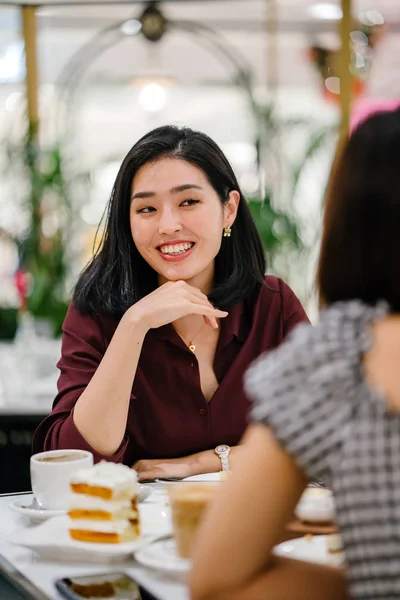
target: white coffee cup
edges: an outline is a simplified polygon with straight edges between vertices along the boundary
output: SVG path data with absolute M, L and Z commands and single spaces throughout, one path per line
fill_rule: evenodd
M 83 468 L 93 466 L 93 453 L 77 449 L 67 449 L 65 450 L 55 450 L 42 452 L 31 456 L 30 463 L 31 484 L 33 493 L 37 503 L 41 508 L 48 509 L 67 509 L 70 492 L 69 484 L 72 474 Z
M 330 523 L 334 521 L 335 515 L 334 498 L 331 490 L 324 488 L 308 486 L 305 490 L 296 507 L 295 511 L 296 517 L 302 521 L 318 524 Z

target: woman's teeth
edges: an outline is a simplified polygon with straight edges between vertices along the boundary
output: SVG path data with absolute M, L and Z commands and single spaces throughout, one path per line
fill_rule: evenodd
M 181 244 L 171 245 L 166 245 L 161 247 L 160 250 L 163 254 L 176 255 L 177 255 L 181 254 L 185 252 L 193 246 L 193 243 L 185 243 Z

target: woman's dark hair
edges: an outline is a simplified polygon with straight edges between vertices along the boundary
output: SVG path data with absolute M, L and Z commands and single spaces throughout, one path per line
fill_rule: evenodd
M 400 109 L 395 111 L 375 113 L 357 128 L 345 145 L 341 155 L 333 169 L 327 191 L 322 240 L 317 276 L 317 283 L 321 307 L 338 301 L 358 299 L 374 306 L 381 299 L 386 301 L 395 312 L 400 312 L 400 279 L 399 275 L 400 255 Z
M 227 203 L 229 193 L 233 190 L 240 192 L 240 201 L 236 220 L 232 228 L 231 237 L 222 237 L 222 245 L 215 262 L 215 285 L 209 296 L 210 302 L 222 309 L 228 308 L 247 297 L 262 283 L 266 268 L 265 254 L 255 225 L 232 168 L 218 145 L 205 134 L 186 128 L 163 126 L 148 133 L 135 144 L 124 159 L 116 179 L 108 206 L 105 230 L 99 247 L 81 275 L 75 288 L 73 300 L 81 312 L 91 313 L 100 311 L 120 316 L 132 305 L 157 287 L 157 274 L 140 255 L 133 241 L 130 228 L 131 185 L 136 173 L 143 165 L 166 157 L 184 160 L 202 169 L 223 204 Z

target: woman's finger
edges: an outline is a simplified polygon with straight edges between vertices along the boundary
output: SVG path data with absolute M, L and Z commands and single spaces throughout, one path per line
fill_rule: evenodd
M 205 323 L 214 329 L 217 329 L 219 326 L 217 320 L 213 317 L 208 317 L 204 315 L 203 316 Z
M 204 306 L 208 306 L 214 308 L 212 304 L 209 301 L 207 296 L 197 288 L 186 283 L 184 287 L 185 294 L 187 299 L 194 304 L 200 304 Z M 213 324 L 209 323 L 213 328 L 219 327 L 217 323 L 214 319 Z
M 215 320 L 219 318 L 225 318 L 228 314 L 228 312 L 213 308 L 211 305 L 205 306 L 197 304 L 192 304 L 192 314 L 200 314 L 204 316 Z
M 206 295 L 205 295 L 200 292 L 200 294 L 196 294 L 191 292 L 190 291 L 187 297 L 191 302 L 196 303 L 212 306 L 208 299 Z
M 146 481 L 152 481 L 161 475 L 160 474 L 156 469 L 152 469 L 154 470 L 149 470 L 143 471 L 138 473 L 138 480 L 139 482 Z

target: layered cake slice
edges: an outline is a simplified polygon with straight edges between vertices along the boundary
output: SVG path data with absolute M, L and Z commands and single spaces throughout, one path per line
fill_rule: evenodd
M 68 514 L 70 518 L 69 533 L 74 540 L 99 543 L 119 543 L 134 540 L 140 533 L 139 515 L 137 505 L 137 500 L 139 489 L 136 472 L 125 465 L 102 461 L 93 467 L 81 469 L 74 474 L 70 483 L 71 494 Z

